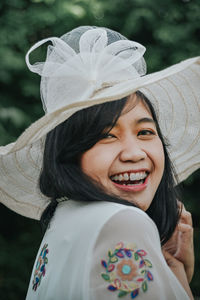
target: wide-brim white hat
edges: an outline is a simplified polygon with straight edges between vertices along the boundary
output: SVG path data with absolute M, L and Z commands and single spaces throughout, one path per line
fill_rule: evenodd
M 16 142 L 0 148 L 0 201 L 8 207 L 18 213 L 31 218 L 40 219 L 42 213 L 48 204 L 50 199 L 42 195 L 38 187 L 38 180 L 41 171 L 45 138 L 46 134 L 77 111 L 93 105 L 123 98 L 139 90 L 150 100 L 155 110 L 162 133 L 169 143 L 169 153 L 176 170 L 179 181 L 186 179 L 189 175 L 200 167 L 200 57 L 188 59 L 159 72 L 145 75 L 145 63 L 143 57 L 145 49 L 142 45 L 128 40 L 119 34 L 109 29 L 83 26 L 73 30 L 60 38 L 48 38 L 37 43 L 27 52 L 26 61 L 28 66 L 32 71 L 41 75 L 41 93 L 45 115 L 26 129 Z M 29 56 L 32 51 L 47 41 L 51 41 L 53 45 L 48 47 L 46 62 L 37 63 L 32 66 L 29 61 Z

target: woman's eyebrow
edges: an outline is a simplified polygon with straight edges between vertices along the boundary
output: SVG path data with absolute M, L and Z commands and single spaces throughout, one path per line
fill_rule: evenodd
M 155 121 L 151 118 L 145 117 L 143 118 L 142 118 L 134 120 L 134 124 L 138 125 L 139 124 L 144 123 L 148 123 L 153 124 L 156 128 L 156 124 Z M 117 122 L 112 128 L 112 129 L 115 128 L 116 128 L 116 129 L 120 127 L 120 122 Z
M 136 124 L 145 123 L 151 123 L 155 125 L 155 121 L 151 118 L 143 117 L 145 118 L 143 118 L 136 120 Z

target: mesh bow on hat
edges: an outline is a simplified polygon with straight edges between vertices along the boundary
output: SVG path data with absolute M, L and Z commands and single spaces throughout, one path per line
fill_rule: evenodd
M 200 58 L 198 57 L 186 60 L 162 71 L 145 76 L 146 66 L 143 56 L 145 49 L 141 44 L 128 40 L 118 33 L 109 29 L 84 26 L 75 29 L 59 38 L 54 37 L 43 40 L 35 44 L 28 52 L 26 56 L 26 61 L 30 70 L 41 75 L 41 96 L 45 113 L 43 117 L 34 123 L 18 138 L 16 142 L 0 148 L 0 201 L 11 209 L 25 216 L 38 219 L 50 200 L 41 194 L 38 187 L 38 180 L 41 170 L 45 136 L 50 131 L 77 111 L 92 105 L 123 98 L 139 90 L 145 94 L 154 106 L 162 133 L 169 143 L 169 152 L 180 182 L 200 167 Z M 46 61 L 30 65 L 29 56 L 32 51 L 48 41 L 52 41 L 52 45 L 48 47 Z

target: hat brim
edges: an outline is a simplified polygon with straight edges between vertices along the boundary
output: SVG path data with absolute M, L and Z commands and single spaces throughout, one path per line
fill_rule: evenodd
M 88 98 L 80 102 L 75 102 L 46 115 L 28 127 L 22 135 L 18 138 L 16 142 L 4 147 L 0 147 L 0 196 L 1 202 L 16 212 L 31 218 L 39 219 L 43 211 L 50 201 L 40 193 L 38 186 L 38 179 L 40 174 L 42 163 L 42 156 L 45 136 L 48 132 L 67 119 L 76 112 L 84 108 L 97 104 L 120 99 L 129 95 L 138 90 L 142 91 L 152 103 L 156 112 L 162 133 L 169 143 L 169 152 L 180 182 L 190 175 L 190 174 L 200 167 L 200 56 L 187 60 L 161 71 L 135 79 L 119 83 L 115 83 L 111 86 L 103 87 Z

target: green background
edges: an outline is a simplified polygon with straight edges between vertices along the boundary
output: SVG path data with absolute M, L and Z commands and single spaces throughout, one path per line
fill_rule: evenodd
M 145 55 L 149 73 L 156 71 L 187 58 L 199 55 L 200 37 L 200 0 L 78 0 L 0 0 L 0 7 L 0 97 L 0 145 L 4 145 L 15 140 L 24 129 L 35 120 L 39 118 L 43 113 L 40 101 L 39 88 L 40 77 L 28 71 L 24 59 L 25 54 L 32 44 L 41 39 L 51 36 L 59 36 L 80 25 L 90 25 L 105 26 L 120 32 L 129 38 L 141 43 L 147 47 L 147 51 Z M 42 233 L 38 222 L 20 216 L 0 205 L 0 300 L 20 300 L 25 298 L 27 288 L 33 263 L 42 237 Z M 191 287 L 197 300 L 200 295 L 200 278 L 199 269 L 200 265 L 199 244 L 200 229 L 199 225 L 200 209 L 198 204 L 200 191 L 200 171 L 197 171 L 182 184 L 183 192 L 183 200 L 187 209 L 191 211 L 193 215 L 195 238 L 196 268 Z M 42 55 L 40 51 L 32 55 L 33 61 Z

